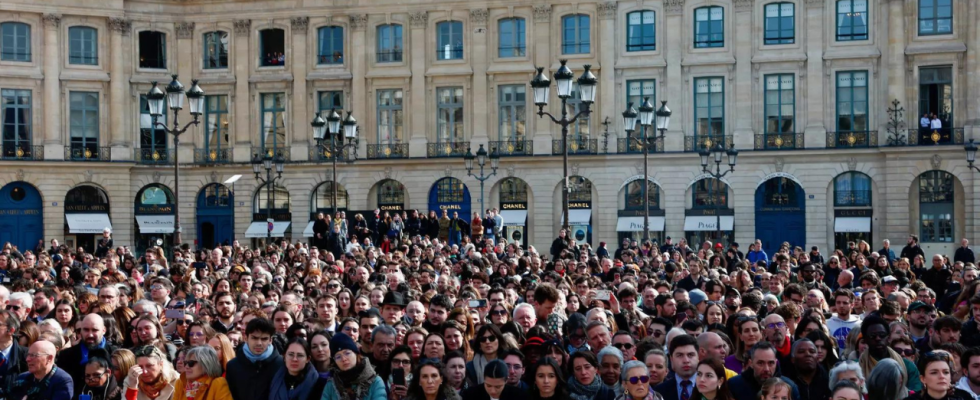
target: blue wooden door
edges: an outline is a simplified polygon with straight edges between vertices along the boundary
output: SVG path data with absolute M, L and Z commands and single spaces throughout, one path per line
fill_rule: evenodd
M 234 194 L 223 185 L 215 183 L 204 187 L 199 194 L 197 204 L 197 243 L 199 248 L 212 248 L 225 244 L 231 244 L 234 240 Z
M 0 246 L 8 242 L 15 246 L 22 252 L 28 250 L 34 250 L 40 240 L 44 239 L 43 230 L 43 218 L 42 201 L 39 191 L 31 184 L 24 182 L 13 182 L 0 189 L 0 230 Z
M 757 188 L 755 206 L 756 237 L 762 241 L 765 252 L 771 257 L 777 251 L 783 242 L 789 242 L 791 246 L 798 246 L 806 248 L 806 242 L 805 193 L 799 184 L 789 178 L 771 178 Z

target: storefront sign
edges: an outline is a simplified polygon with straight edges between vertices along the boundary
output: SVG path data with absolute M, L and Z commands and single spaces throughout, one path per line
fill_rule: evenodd
M 872 209 L 853 209 L 839 210 L 839 209 L 834 212 L 835 217 L 872 217 Z
M 398 204 L 389 204 L 379 205 L 379 210 L 384 211 L 399 211 L 399 212 L 404 210 L 404 204 L 400 203 Z
M 273 211 L 271 215 L 273 220 L 278 221 L 292 221 L 291 212 L 279 212 Z M 253 213 L 253 217 L 252 221 L 266 221 L 269 216 L 265 213 Z
M 591 202 L 569 202 L 569 204 L 568 208 L 571 209 L 591 209 Z
M 165 204 L 161 205 L 136 205 L 135 215 L 159 215 L 174 214 L 175 207 L 170 204 Z
M 502 203 L 500 209 L 503 210 L 527 210 L 527 203 Z
M 65 212 L 67 213 L 71 212 L 78 213 L 106 213 L 110 211 L 108 205 L 102 204 L 73 204 L 69 203 L 65 205 Z

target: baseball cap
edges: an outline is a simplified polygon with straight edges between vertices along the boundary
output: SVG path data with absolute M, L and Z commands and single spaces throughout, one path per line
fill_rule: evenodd
M 916 301 L 912 303 L 911 303 L 907 310 L 909 314 L 910 313 L 919 309 L 925 308 L 928 311 L 935 311 L 935 307 L 921 301 Z
M 898 283 L 898 279 L 896 277 L 889 275 L 887 276 L 885 276 L 882 280 L 883 284 L 894 283 Z

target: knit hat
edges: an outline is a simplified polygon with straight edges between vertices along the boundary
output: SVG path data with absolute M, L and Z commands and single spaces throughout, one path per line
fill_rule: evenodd
M 359 351 L 357 345 L 351 337 L 344 333 L 340 333 L 334 335 L 330 342 L 330 346 L 331 354 L 335 355 L 344 350 L 349 350 L 357 354 Z
M 696 306 L 702 302 L 706 300 L 707 297 L 705 293 L 699 289 L 694 289 L 689 292 L 689 296 L 691 304 Z

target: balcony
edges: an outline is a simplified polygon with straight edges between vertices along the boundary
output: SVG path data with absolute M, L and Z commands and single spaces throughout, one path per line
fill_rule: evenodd
M 400 159 L 409 157 L 409 145 L 406 143 L 394 143 L 390 144 L 367 144 L 367 159 Z
M 872 203 L 872 190 L 847 190 L 835 189 L 834 198 L 834 207 L 870 207 Z
M 222 149 L 194 149 L 194 164 L 203 165 L 210 165 L 231 163 L 233 159 L 232 154 L 232 150 L 227 148 Z
M 529 140 L 510 140 L 508 141 L 492 141 L 488 143 L 489 151 L 492 154 L 495 150 L 500 157 L 510 156 L 526 156 L 533 155 L 533 142 Z
M 73 145 L 65 148 L 65 161 L 84 161 L 88 162 L 97 161 L 111 161 L 111 147 L 100 147 L 88 145 Z
M 699 152 L 703 149 L 713 150 L 717 147 L 719 143 L 723 143 L 723 147 L 726 149 L 732 148 L 733 144 L 733 135 L 695 135 L 693 136 L 685 136 L 684 151 L 687 152 Z
M 470 146 L 470 142 L 466 141 L 459 141 L 461 142 L 441 143 L 427 143 L 427 157 L 431 158 L 458 157 L 462 157 Z
M 133 150 L 135 153 L 134 160 L 137 164 L 150 165 L 167 165 L 173 163 L 174 152 L 170 149 L 164 148 L 138 148 Z
M 638 139 L 626 138 L 618 138 L 617 151 L 620 154 L 644 154 L 644 148 L 643 141 Z M 664 151 L 663 137 L 657 137 L 650 148 L 650 153 L 663 153 Z
M 577 138 L 570 138 L 567 148 L 568 155 L 579 155 L 598 154 L 598 143 L 597 139 L 591 139 L 587 137 L 581 137 Z M 552 140 L 552 155 L 563 155 L 563 140 L 559 139 Z
M 339 153 L 334 153 L 330 151 L 330 149 L 325 148 L 318 145 L 314 145 L 309 148 L 308 153 L 308 160 L 314 162 L 333 161 L 336 156 L 338 161 L 343 161 L 348 158 L 343 152 Z
M 257 155 L 260 157 L 268 156 L 271 157 L 282 157 L 286 162 L 291 161 L 291 153 L 289 148 L 284 146 L 272 147 L 253 146 L 250 150 L 251 157 L 250 155 L 249 159 L 251 160 Z
M 384 63 L 401 62 L 403 59 L 403 54 L 402 50 L 398 49 L 394 49 L 392 50 L 382 50 L 376 52 L 376 57 L 377 63 Z
M 2 147 L 2 152 L 0 152 L 0 160 L 7 161 L 40 161 L 44 159 L 44 155 L 43 146 L 35 146 L 24 144 L 5 143 Z
M 914 146 L 950 145 L 964 145 L 964 128 L 940 128 L 938 129 L 908 129 L 908 146 Z
M 827 132 L 827 148 L 861 148 L 878 147 L 878 131 L 844 131 L 842 132 Z
M 755 134 L 754 150 L 783 150 L 804 149 L 804 133 L 767 133 L 765 134 Z

